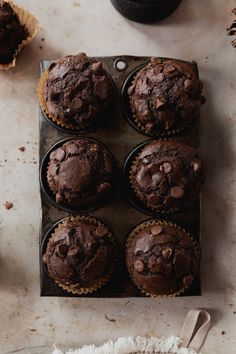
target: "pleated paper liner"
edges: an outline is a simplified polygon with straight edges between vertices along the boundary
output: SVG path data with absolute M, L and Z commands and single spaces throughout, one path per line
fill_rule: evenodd
M 199 111 L 196 112 L 192 119 L 186 120 L 180 127 L 171 129 L 166 129 L 163 131 L 155 131 L 151 132 L 147 131 L 145 127 L 136 116 L 131 104 L 131 98 L 128 93 L 129 87 L 133 85 L 140 70 L 142 70 L 149 62 L 137 67 L 129 74 L 123 85 L 122 90 L 122 100 L 123 110 L 128 121 L 137 131 L 147 136 L 155 138 L 159 138 L 175 136 L 191 126 L 196 120 L 199 115 Z M 167 58 L 159 58 L 162 62 L 166 60 L 171 60 Z M 198 76 L 197 67 L 196 72 Z M 191 63 L 186 62 L 189 64 Z
M 74 133 L 72 134 L 79 133 L 87 133 L 97 128 L 99 124 L 99 121 L 94 121 L 91 125 L 83 126 L 74 123 L 66 122 L 62 119 L 55 117 L 49 113 L 47 106 L 47 103 L 44 96 L 44 84 L 48 77 L 48 71 L 46 68 L 42 73 L 40 78 L 38 82 L 37 93 L 39 101 L 40 106 L 43 112 L 46 119 L 47 119 L 57 128 L 64 131 Z M 104 112 L 104 116 L 106 116 L 112 112 L 113 110 L 115 105 L 116 89 L 114 82 L 112 78 L 108 72 L 106 72 L 110 80 L 111 80 L 113 91 L 112 97 L 108 107 L 106 108 Z
M 134 239 L 138 233 L 143 230 L 150 226 L 159 225 L 167 226 L 171 226 L 178 229 L 178 230 L 182 232 L 190 238 L 193 244 L 198 261 L 198 273 L 199 269 L 200 255 L 199 247 L 197 243 L 191 235 L 183 228 L 182 228 L 178 225 L 169 221 L 160 220 L 156 219 L 152 219 L 152 220 L 145 221 L 135 227 L 128 237 L 126 241 L 126 246 L 125 244 L 126 251 L 126 255 L 131 242 Z M 192 283 L 187 286 L 185 286 L 178 291 L 171 294 L 163 295 L 157 295 L 151 294 L 146 291 L 138 284 L 136 282 L 128 270 L 130 276 L 133 282 L 140 291 L 144 294 L 149 297 L 158 298 L 170 298 L 178 296 L 184 293 L 192 284 L 194 280 L 194 278 L 192 282 Z M 197 274 L 196 272 L 195 276 L 195 278 Z
M 34 15 L 33 15 L 22 7 L 20 7 L 16 5 L 10 0 L 5 0 L 5 2 L 9 3 L 12 8 L 15 12 L 19 18 L 20 24 L 25 27 L 26 31 L 27 30 L 28 34 L 27 38 L 22 41 L 18 46 L 16 49 L 11 62 L 6 64 L 0 64 L 0 70 L 8 70 L 16 66 L 16 58 L 22 49 L 24 47 L 31 43 L 36 34 L 38 30 L 38 21 L 35 17 Z
M 47 241 L 47 244 L 51 238 L 52 238 L 56 231 L 63 227 L 65 221 L 76 221 L 83 222 L 87 224 L 98 226 L 102 225 L 108 232 L 106 236 L 109 240 L 111 242 L 112 250 L 111 263 L 106 274 L 102 277 L 96 281 L 95 285 L 90 287 L 81 287 L 76 284 L 73 285 L 69 284 L 63 284 L 59 282 L 54 280 L 55 283 L 64 290 L 75 295 L 89 294 L 98 290 L 109 281 L 111 277 L 117 262 L 117 258 L 118 250 L 117 242 L 115 238 L 112 233 L 107 226 L 103 224 L 100 220 L 94 217 L 86 216 L 71 216 L 65 218 L 61 220 Z M 44 266 L 49 277 L 50 277 L 47 271 L 46 266 Z

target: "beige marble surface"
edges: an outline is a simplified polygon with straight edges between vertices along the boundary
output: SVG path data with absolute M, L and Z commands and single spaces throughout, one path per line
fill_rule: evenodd
M 0 73 L 0 184 L 1 188 L 0 197 L 0 353 L 20 347 L 54 343 L 75 346 L 91 343 L 100 344 L 106 339 L 127 335 L 153 335 L 178 334 L 187 310 L 194 307 L 202 307 L 211 310 L 214 324 L 203 349 L 205 354 L 236 354 L 236 275 L 235 266 L 236 244 L 236 108 L 235 103 L 236 69 L 236 50 L 232 48 L 225 32 L 225 28 L 232 18 L 230 11 L 235 4 L 234 0 L 210 0 L 206 1 L 184 0 L 176 13 L 159 24 L 150 26 L 133 23 L 121 17 L 113 8 L 108 0 L 43 0 L 39 1 L 17 0 L 17 4 L 25 6 L 39 18 L 40 30 L 32 45 L 19 56 L 16 69 Z M 208 99 L 202 110 L 202 153 L 206 162 L 207 178 L 203 193 L 202 221 L 203 239 L 202 283 L 203 293 L 202 297 L 165 300 L 137 299 L 107 300 L 51 298 L 39 298 L 38 239 L 39 217 L 38 164 L 38 110 L 36 94 L 36 83 L 38 78 L 39 60 L 84 51 L 89 55 L 110 55 L 117 54 L 156 55 L 196 60 L 200 68 L 200 74 L 205 86 L 204 92 Z M 7 200 L 14 202 L 14 207 L 7 211 L 2 204 Z M 25 153 L 18 150 L 19 146 L 25 146 Z M 105 318 L 105 314 L 116 321 L 110 322 Z

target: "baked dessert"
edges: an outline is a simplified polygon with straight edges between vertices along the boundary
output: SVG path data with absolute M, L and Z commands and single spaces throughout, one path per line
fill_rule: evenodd
M 50 154 L 47 172 L 47 180 L 49 187 L 54 194 L 56 203 L 63 206 L 78 209 L 83 209 L 92 208 L 96 206 L 106 199 L 110 193 L 114 184 L 114 166 L 113 159 L 110 152 L 104 145 L 87 138 L 79 138 L 66 141 L 62 146 L 57 148 Z
M 199 195 L 201 185 L 203 181 L 203 169 L 202 162 L 197 151 L 192 147 L 186 144 L 176 141 L 154 141 L 147 144 L 133 161 L 130 171 L 130 181 L 132 188 L 139 199 L 146 207 L 158 212 L 171 212 L 181 210 L 192 205 Z
M 206 100 L 201 96 L 202 84 L 199 80 L 198 76 L 192 65 L 178 60 L 167 60 L 163 61 L 157 58 L 152 58 L 149 64 L 139 70 L 128 90 L 130 101 L 130 106 L 134 116 L 134 119 L 138 127 L 148 134 L 153 135 L 161 135 L 179 132 L 195 120 L 199 113 L 200 105 Z
M 191 285 L 197 273 L 199 264 L 199 258 L 198 249 L 192 238 L 188 235 L 186 231 L 173 224 L 156 220 L 144 222 L 144 223 L 136 227 L 130 235 L 127 241 L 126 256 L 126 261 L 128 270 L 131 277 L 136 286 L 148 295 L 156 296 L 171 295 L 178 295 Z
M 22 42 L 22 41 L 26 39 L 28 35 L 28 32 L 25 26 L 21 25 L 19 18 L 17 14 L 12 7 L 11 4 L 3 0 L 0 0 L 0 64 L 7 64 L 13 61 L 15 53 L 18 47 Z
M 109 229 L 97 219 L 86 217 L 67 218 L 62 221 L 48 240 L 45 253 L 43 255 L 43 262 L 45 265 L 49 276 L 66 290 L 78 294 L 91 292 L 96 290 L 102 286 L 108 280 L 112 273 L 114 267 L 116 255 L 116 242 Z
M 80 129 L 90 128 L 96 125 L 104 117 L 111 105 L 114 95 L 113 83 L 104 68 L 102 63 L 87 57 L 85 53 L 81 53 L 73 56 L 67 56 L 58 60 L 50 65 L 40 79 L 38 93 L 41 106 L 49 118 L 58 124 L 67 128 Z

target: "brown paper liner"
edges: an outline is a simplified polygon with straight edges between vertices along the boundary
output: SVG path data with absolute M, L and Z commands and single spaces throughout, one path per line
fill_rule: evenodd
M 152 219 L 154 220 L 148 220 L 137 226 L 136 226 L 128 237 L 126 241 L 126 253 L 127 253 L 130 243 L 135 237 L 139 232 L 150 226 L 159 225 L 167 226 L 171 226 L 176 228 L 182 232 L 183 232 L 192 240 L 198 260 L 198 264 L 199 264 L 200 256 L 199 246 L 198 245 L 194 238 L 183 228 L 182 228 L 176 224 L 169 221 L 158 220 Z M 165 295 L 155 295 L 151 294 L 144 290 L 141 286 L 136 283 L 129 271 L 129 274 L 133 282 L 142 293 L 153 298 L 170 298 L 178 296 L 184 293 L 186 289 L 188 289 L 192 283 L 188 286 L 186 286 L 181 289 L 177 292 L 171 294 Z
M 147 209 L 149 209 L 159 214 L 167 214 L 165 215 L 171 214 L 177 212 L 181 210 L 180 208 L 170 208 L 167 210 L 158 210 L 154 208 L 147 206 L 145 202 L 141 200 L 139 196 L 136 191 L 135 184 L 133 178 L 133 174 L 132 169 L 137 166 L 139 156 L 141 152 L 134 158 L 134 159 L 131 165 L 131 167 L 129 173 L 129 181 L 132 189 L 135 194 L 141 203 L 145 205 Z M 158 139 L 158 141 L 170 141 L 174 139 L 168 138 L 164 139 L 164 138 L 162 139 Z M 151 141 L 150 142 L 151 144 Z
M 134 121 L 139 129 L 149 136 L 154 137 L 162 137 L 169 136 L 177 134 L 186 129 L 191 123 L 192 125 L 192 121 L 187 121 L 186 124 L 181 127 L 173 129 L 166 129 L 165 131 L 161 132 L 155 131 L 157 132 L 148 132 L 142 124 L 137 118 L 135 114 L 135 112 L 132 108 L 131 101 L 131 97 L 129 97 L 129 101 L 130 109 L 133 114 L 133 117 Z M 136 79 L 139 72 L 134 76 L 134 77 L 131 83 L 131 86 L 134 85 Z
M 48 112 L 47 105 L 44 95 L 43 90 L 45 81 L 47 80 L 48 74 L 48 70 L 46 69 L 42 74 L 38 82 L 37 93 L 39 101 L 39 103 L 42 109 L 49 119 L 53 121 L 55 123 L 63 128 L 71 129 L 75 130 L 79 130 L 81 129 L 78 125 L 69 123 L 67 123 L 64 121 L 60 119 L 53 116 Z
M 0 70 L 8 70 L 11 68 L 15 67 L 16 63 L 16 58 L 19 53 L 22 49 L 24 47 L 31 43 L 31 42 L 35 36 L 38 30 L 38 21 L 35 17 L 34 15 L 33 15 L 22 7 L 20 7 L 16 5 L 11 1 L 13 0 L 5 0 L 5 2 L 8 2 L 15 12 L 19 18 L 21 25 L 25 27 L 28 32 L 28 37 L 21 42 L 16 49 L 11 62 L 6 64 L 0 64 Z
M 54 231 L 50 238 L 54 235 L 57 230 L 64 226 L 64 221 L 68 220 L 73 221 L 81 221 L 86 223 L 89 224 L 97 226 L 101 225 L 105 227 L 105 228 L 108 232 L 107 236 L 111 240 L 113 248 L 112 263 L 107 274 L 97 281 L 96 285 L 92 287 L 87 288 L 81 287 L 74 285 L 66 285 L 61 283 L 57 281 L 55 281 L 56 284 L 64 290 L 70 293 L 79 295 L 92 293 L 102 287 L 110 278 L 113 272 L 117 259 L 117 246 L 116 241 L 110 230 L 99 220 L 95 218 L 87 216 L 78 216 L 74 217 L 68 217 L 63 220 L 57 227 Z

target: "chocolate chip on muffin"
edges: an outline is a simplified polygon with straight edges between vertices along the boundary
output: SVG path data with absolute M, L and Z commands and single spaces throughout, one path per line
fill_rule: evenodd
M 196 150 L 190 146 L 176 141 L 155 141 L 148 144 L 143 148 L 131 167 L 130 176 L 131 185 L 138 198 L 149 208 L 159 212 L 164 212 L 177 210 L 181 210 L 192 205 L 193 202 L 198 198 L 201 184 L 203 180 L 203 169 L 202 162 Z
M 81 138 L 68 141 L 58 148 L 51 152 L 47 173 L 47 178 L 48 184 L 55 197 L 56 203 L 75 208 L 92 208 L 105 199 L 111 191 L 113 186 L 114 168 L 113 160 L 109 151 L 102 145 L 86 138 Z
M 28 32 L 24 25 L 23 27 L 19 20 L 18 16 L 13 9 L 10 3 L 3 0 L 0 0 L 0 64 L 7 64 L 13 61 L 15 52 L 20 44 L 27 38 Z
M 183 230 L 174 225 L 153 220 L 139 225 L 131 234 L 127 242 L 126 261 L 129 273 L 134 283 L 141 289 L 149 295 L 170 295 L 177 294 L 190 286 L 197 273 L 198 269 L 199 258 L 196 246 L 194 242 L 188 234 Z
M 150 63 L 140 70 L 135 77 L 128 91 L 130 101 L 131 109 L 134 115 L 135 120 L 139 127 L 148 133 L 153 134 L 161 134 L 170 131 L 177 131 L 181 130 L 187 126 L 197 117 L 201 103 L 205 102 L 205 99 L 201 96 L 202 84 L 199 80 L 196 72 L 191 65 L 177 60 L 172 60 L 162 61 L 157 58 L 152 58 Z
M 107 73 L 103 68 L 103 64 L 87 57 L 84 53 L 73 56 L 67 56 L 58 60 L 50 65 L 47 71 L 47 75 L 44 82 L 42 95 L 46 106 L 45 109 L 50 118 L 54 119 L 60 124 L 68 125 L 78 129 L 83 128 L 88 128 L 94 125 L 103 118 L 111 104 L 114 94 L 113 84 Z
M 47 245 L 46 250 L 43 256 L 43 261 L 46 266 L 49 276 L 58 283 L 69 286 L 69 289 L 89 289 L 94 290 L 108 278 L 114 265 L 114 244 L 109 229 L 104 225 L 99 222 L 94 223 L 92 218 L 78 218 L 72 219 L 67 219 L 62 222 L 49 239 Z

